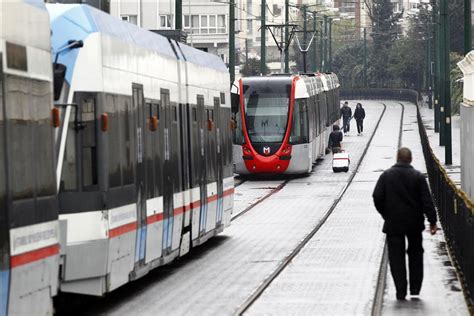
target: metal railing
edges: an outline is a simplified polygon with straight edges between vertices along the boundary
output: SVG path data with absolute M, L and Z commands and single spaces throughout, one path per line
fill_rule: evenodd
M 341 89 L 340 96 L 341 100 L 348 99 L 353 99 L 351 100 L 360 99 L 370 99 L 389 100 L 408 101 L 417 104 L 419 95 L 416 91 L 407 89 L 355 89 L 347 90 Z
M 430 185 L 435 202 L 438 208 L 438 213 L 452 258 L 458 270 L 464 289 L 464 293 L 471 312 L 474 312 L 474 202 L 460 189 L 456 185 L 448 175 L 444 167 L 433 152 L 424 126 L 419 109 L 417 106 L 417 112 L 419 131 L 424 155 L 429 178 Z
M 417 115 L 420 137 L 431 189 L 436 206 L 437 205 L 439 218 L 444 231 L 445 237 L 450 254 L 454 264 L 459 274 L 470 313 L 474 315 L 474 202 L 460 189 L 456 185 L 448 175 L 445 169 L 432 150 L 421 116 L 418 106 L 419 95 L 416 91 L 405 89 L 357 89 L 355 90 L 341 90 L 341 100 L 348 99 L 367 99 L 390 100 L 407 101 L 412 102 L 417 105 Z

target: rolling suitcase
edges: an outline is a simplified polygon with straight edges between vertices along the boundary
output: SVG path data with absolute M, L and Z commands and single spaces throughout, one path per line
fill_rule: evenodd
M 349 153 L 341 152 L 339 153 L 334 153 L 333 155 L 333 159 L 332 166 L 333 172 L 348 172 L 350 163 Z

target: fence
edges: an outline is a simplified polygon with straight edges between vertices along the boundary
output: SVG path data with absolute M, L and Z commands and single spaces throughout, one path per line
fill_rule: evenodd
M 438 212 L 448 246 L 451 252 L 452 258 L 460 273 L 461 281 L 464 286 L 464 291 L 468 304 L 472 312 L 474 305 L 474 204 L 464 192 L 458 188 L 454 182 L 449 177 L 444 168 L 433 152 L 429 142 L 427 134 L 420 115 L 419 109 L 417 109 L 418 123 L 420 136 L 431 188 L 435 202 L 438 207 Z
M 449 177 L 444 168 L 433 152 L 429 142 L 418 107 L 417 112 L 419 131 L 431 189 L 436 204 L 438 208 L 438 213 L 445 235 L 452 258 L 460 275 L 464 290 L 465 296 L 472 314 L 474 311 L 474 203 L 462 190 L 461 191 Z M 341 90 L 341 99 L 371 99 L 408 101 L 418 104 L 419 96 L 416 91 L 403 89 L 358 89 L 356 90 Z

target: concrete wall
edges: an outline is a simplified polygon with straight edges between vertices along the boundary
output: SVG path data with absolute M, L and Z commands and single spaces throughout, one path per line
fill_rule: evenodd
M 461 188 L 472 198 L 474 198 L 474 51 L 471 51 L 462 61 L 458 63 L 459 68 L 463 71 L 464 76 L 463 91 L 464 100 L 461 106 L 461 177 Z

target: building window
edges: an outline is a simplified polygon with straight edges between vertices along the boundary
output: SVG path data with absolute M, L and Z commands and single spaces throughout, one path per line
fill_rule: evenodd
M 184 29 L 194 34 L 225 34 L 227 31 L 226 19 L 226 15 L 183 15 L 184 25 Z
M 137 25 L 137 15 L 123 15 L 122 14 L 121 19 L 124 21 L 128 22 L 132 24 Z
M 171 15 L 160 15 L 160 29 L 170 29 L 173 27 L 173 23 L 172 22 L 173 16 Z

